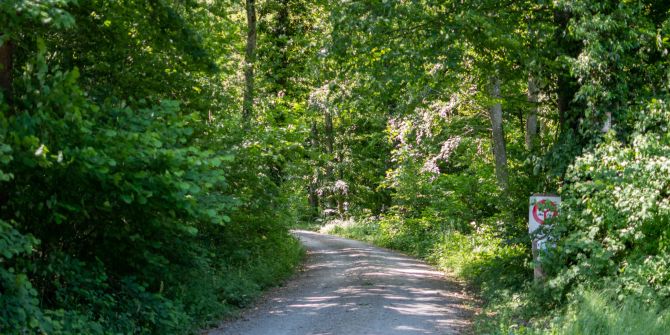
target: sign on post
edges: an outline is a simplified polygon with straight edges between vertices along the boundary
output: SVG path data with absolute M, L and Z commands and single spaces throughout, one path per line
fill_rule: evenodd
M 536 232 L 540 227 L 545 225 L 548 219 L 557 216 L 561 200 L 560 197 L 553 195 L 537 195 L 537 194 L 530 197 L 529 216 L 529 233 L 532 234 Z M 532 247 L 533 257 L 536 262 L 539 255 L 539 251 L 547 248 L 548 241 L 546 236 L 533 236 Z M 536 279 L 543 277 L 542 269 L 537 262 L 533 273 Z

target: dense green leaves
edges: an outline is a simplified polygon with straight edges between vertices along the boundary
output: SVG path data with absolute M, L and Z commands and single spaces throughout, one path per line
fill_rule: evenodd
M 667 196 L 669 187 L 667 177 L 670 173 L 668 160 L 669 148 L 667 127 L 670 117 L 666 103 L 662 101 L 653 101 L 641 112 L 635 125 L 636 131 L 631 136 L 629 144 L 622 143 L 610 136 L 591 153 L 585 154 L 576 161 L 566 176 L 570 182 L 563 193 L 567 200 L 563 205 L 564 219 L 557 229 L 561 232 L 560 255 L 563 261 L 577 259 L 577 264 L 568 263 L 555 280 L 562 287 L 568 283 L 574 285 L 585 282 L 594 282 L 607 278 L 616 282 L 618 291 L 622 296 L 639 295 L 647 301 L 666 301 L 668 297 L 668 273 L 664 269 L 667 261 L 668 223 L 670 212 Z
M 662 301 L 660 309 L 667 307 L 667 210 L 667 167 L 665 98 L 668 90 L 668 5 L 658 1 L 576 1 L 545 2 L 455 1 L 383 1 L 347 2 L 331 7 L 333 31 L 327 59 L 333 59 L 330 107 L 336 112 L 335 125 L 344 132 L 347 116 L 356 114 L 359 124 L 373 121 L 386 123 L 387 143 L 382 152 L 366 152 L 345 136 L 336 137 L 336 152 L 359 151 L 387 165 L 384 180 L 372 169 L 363 170 L 376 189 L 390 192 L 376 211 L 364 215 L 359 224 L 346 223 L 337 231 L 422 255 L 437 263 L 456 267 L 462 274 L 481 286 L 491 309 L 500 313 L 501 324 L 483 322 L 484 333 L 522 328 L 517 319 L 541 318 L 537 324 L 543 327 L 542 317 L 571 301 L 582 288 L 615 290 L 617 299 L 633 306 L 638 301 Z M 559 193 L 565 202 L 561 220 L 554 232 L 561 239 L 545 261 L 548 278 L 545 286 L 529 282 L 532 265 L 527 224 L 528 196 L 533 193 Z M 494 171 L 500 167 L 490 151 L 502 140 L 491 137 L 488 109 L 499 102 L 502 108 L 504 134 L 501 147 L 506 151 L 510 180 L 508 190 L 497 189 Z M 342 172 L 358 163 L 335 166 L 353 190 L 359 182 Z M 538 117 L 536 134 L 525 143 L 531 115 Z M 375 137 L 377 129 L 361 127 L 354 131 L 358 137 Z M 369 213 L 370 203 L 356 199 L 350 207 Z M 498 265 L 509 272 L 510 281 L 490 274 Z M 492 94 L 493 82 L 501 83 L 501 95 Z M 480 255 L 481 249 L 494 250 L 502 255 Z M 458 263 L 445 249 L 464 256 Z M 491 269 L 472 270 L 483 265 Z
M 233 56 L 234 15 L 218 5 L 207 6 L 192 2 L 95 1 L 79 3 L 64 1 L 10 1 L 1 3 L 3 45 L 13 44 L 11 88 L 3 93 L 0 135 L 0 284 L 1 296 L 0 333 L 95 334 L 173 334 L 190 332 L 249 302 L 260 290 L 290 272 L 301 253 L 297 244 L 288 236 L 286 224 L 292 217 L 290 206 L 276 206 L 283 193 L 267 173 L 266 146 L 277 146 L 271 151 L 282 152 L 284 143 L 258 136 L 260 151 L 248 150 L 244 141 L 257 136 L 254 130 L 241 130 L 235 125 L 239 119 L 234 102 L 234 71 L 226 58 Z M 211 29 L 231 30 L 211 35 Z
M 654 300 L 660 310 L 668 305 L 668 126 L 668 47 L 670 43 L 669 5 L 662 1 L 351 1 L 257 0 L 257 46 L 250 64 L 242 64 L 247 26 L 245 6 L 230 1 L 132 1 L 11 0 L 0 2 L 0 101 L 0 333 L 184 333 L 250 301 L 258 291 L 289 271 L 299 256 L 298 246 L 287 234 L 288 223 L 298 220 L 360 219 L 347 230 L 385 245 L 406 250 L 455 270 L 481 287 L 491 309 L 504 308 L 499 324 L 483 323 L 483 331 L 522 329 L 535 319 L 542 328 L 547 309 L 557 311 L 581 295 L 580 310 L 568 310 L 568 317 L 577 320 L 590 303 L 603 304 L 591 291 L 605 289 L 607 299 L 624 301 L 623 308 Z M 533 193 L 559 193 L 563 198 L 562 215 L 551 232 L 560 238 L 555 249 L 543 255 L 547 282 L 534 284 L 530 279 L 532 260 L 526 224 L 528 196 Z M 255 88 L 244 103 L 254 114 L 242 115 L 245 68 L 255 70 L 246 82 Z M 501 184 L 501 171 L 509 171 L 509 180 Z

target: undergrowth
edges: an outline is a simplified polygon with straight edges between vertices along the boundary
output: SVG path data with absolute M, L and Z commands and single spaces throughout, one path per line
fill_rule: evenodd
M 470 235 L 457 232 L 425 233 L 421 234 L 391 233 L 388 229 L 391 224 L 387 218 L 373 218 L 338 220 L 331 221 L 321 228 L 321 232 L 364 241 L 383 247 L 396 249 L 421 258 L 445 272 L 450 273 L 466 281 L 471 289 L 479 297 L 483 307 L 474 324 L 474 332 L 478 334 L 517 334 L 521 335 L 542 334 L 580 335 L 595 334 L 666 334 L 670 326 L 670 311 L 657 304 L 648 304 L 631 297 L 616 297 L 611 290 L 599 289 L 581 289 L 573 293 L 561 304 L 552 296 L 553 290 L 541 283 L 534 282 L 532 278 L 532 264 L 528 257 L 528 250 L 517 245 L 507 244 L 492 234 L 483 231 Z

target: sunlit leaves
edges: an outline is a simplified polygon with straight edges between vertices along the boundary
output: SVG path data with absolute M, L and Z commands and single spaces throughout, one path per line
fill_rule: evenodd
M 613 133 L 608 134 L 604 142 L 597 146 L 594 150 L 579 157 L 565 176 L 569 182 L 563 190 L 564 198 L 563 208 L 565 215 L 559 226 L 564 235 L 560 244 L 565 256 L 576 258 L 578 263 L 567 265 L 554 280 L 562 286 L 576 285 L 575 280 L 583 282 L 598 282 L 604 275 L 615 281 L 618 290 L 645 299 L 668 298 L 668 293 L 664 286 L 653 284 L 658 281 L 666 282 L 670 279 L 667 272 L 654 268 L 666 261 L 663 254 L 667 252 L 668 223 L 670 219 L 670 203 L 667 198 L 670 187 L 667 178 L 670 173 L 670 144 L 667 132 L 661 129 L 668 126 L 670 118 L 667 105 L 664 101 L 654 100 L 636 116 L 635 128 L 640 130 L 632 134 L 628 143 L 623 143 L 614 138 Z M 584 255 L 583 259 L 577 256 Z

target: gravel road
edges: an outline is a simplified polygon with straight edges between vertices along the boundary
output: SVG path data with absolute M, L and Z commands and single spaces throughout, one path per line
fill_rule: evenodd
M 248 311 L 240 318 L 226 322 L 219 328 L 204 333 L 211 335 L 353 335 L 363 334 L 394 335 L 427 334 L 458 334 L 467 331 L 472 310 L 468 305 L 468 296 L 460 285 L 424 263 L 401 254 L 347 239 L 305 231 L 293 231 L 307 249 L 308 255 L 304 269 L 283 287 L 271 291 L 255 308 Z

